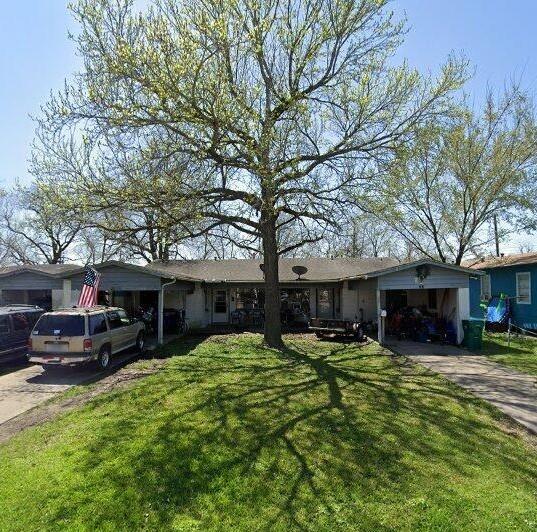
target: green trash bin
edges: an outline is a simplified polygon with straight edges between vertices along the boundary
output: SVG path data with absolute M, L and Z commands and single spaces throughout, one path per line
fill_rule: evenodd
M 483 334 L 484 324 L 483 320 L 473 319 L 471 320 L 463 320 L 463 326 L 464 336 L 463 345 L 470 350 L 481 350 L 482 348 Z
M 469 320 L 462 320 L 463 336 L 462 346 L 467 347 L 467 343 L 469 338 Z

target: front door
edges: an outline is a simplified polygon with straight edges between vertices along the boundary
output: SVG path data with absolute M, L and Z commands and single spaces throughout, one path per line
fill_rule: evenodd
M 334 318 L 334 288 L 318 288 L 317 291 L 317 317 L 322 318 L 329 319 Z
M 213 315 L 212 319 L 213 323 L 228 323 L 228 294 L 227 290 L 218 289 L 213 291 Z

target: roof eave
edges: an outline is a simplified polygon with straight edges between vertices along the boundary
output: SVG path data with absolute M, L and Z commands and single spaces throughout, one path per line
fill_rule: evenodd
M 102 263 L 93 265 L 93 267 L 98 270 L 107 267 L 115 267 L 132 271 L 163 279 L 166 279 L 180 281 L 189 281 L 194 282 L 198 280 L 186 276 L 172 275 L 171 273 L 165 272 L 156 268 L 147 268 L 149 267 L 134 264 L 124 263 L 120 261 L 110 260 Z M 74 270 L 67 272 L 67 275 L 58 275 L 61 277 L 69 277 L 83 273 L 85 272 L 86 266 L 84 266 Z
M 333 278 L 329 279 L 280 279 L 279 284 L 291 283 L 304 284 L 311 284 L 334 283 L 341 282 L 345 279 L 337 278 Z M 262 285 L 266 282 L 263 280 L 258 280 L 246 279 L 240 280 L 218 279 L 204 279 L 200 281 L 206 284 L 258 284 Z
M 417 267 L 425 264 L 437 267 L 458 271 L 462 273 L 482 275 L 485 273 L 482 271 L 457 265 L 444 263 L 426 259 L 416 261 L 402 264 L 370 272 L 349 278 L 345 280 L 366 280 L 370 278 L 376 278 L 385 275 Z
M 9 277 L 19 275 L 25 273 L 30 273 L 52 278 L 64 277 L 66 274 L 70 274 L 72 270 L 66 270 L 62 272 L 47 272 L 36 268 L 28 267 L 22 267 L 6 272 L 0 273 L 0 278 Z
M 537 263 L 537 261 L 533 262 L 517 263 L 504 264 L 486 265 L 480 265 L 480 268 L 482 268 L 486 270 L 495 269 L 507 268 L 512 267 L 526 267 L 535 266 Z

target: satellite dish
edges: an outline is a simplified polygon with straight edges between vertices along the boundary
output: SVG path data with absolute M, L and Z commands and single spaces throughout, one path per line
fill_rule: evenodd
M 265 269 L 264 268 L 264 264 L 262 263 L 260 264 L 259 265 L 259 266 L 262 272 L 264 273 Z
M 297 275 L 298 275 L 298 280 L 300 280 L 302 275 L 306 274 L 308 270 L 309 269 L 303 266 L 297 265 L 292 267 L 292 271 Z

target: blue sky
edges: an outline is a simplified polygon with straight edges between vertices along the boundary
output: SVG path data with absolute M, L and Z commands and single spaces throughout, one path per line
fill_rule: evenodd
M 65 77 L 77 67 L 78 63 L 73 46 L 67 37 L 68 26 L 73 23 L 63 0 L 1 0 L 0 31 L 0 186 L 5 186 L 15 179 L 25 177 L 30 143 L 33 136 L 34 126 L 28 114 L 37 114 L 40 106 L 47 98 L 51 89 L 60 88 Z
M 400 54 L 421 70 L 436 69 L 450 52 L 464 52 L 476 67 L 476 75 L 466 88 L 479 101 L 487 85 L 500 88 L 512 77 L 522 78 L 523 85 L 532 92 L 537 86 L 537 33 L 534 28 L 537 17 L 537 1 L 531 0 L 394 0 L 391 7 L 398 13 L 406 12 L 411 29 Z M 0 24 L 0 186 L 9 186 L 16 178 L 27 179 L 26 167 L 34 126 L 28 115 L 38 113 L 40 104 L 46 100 L 50 90 L 59 89 L 65 77 L 77 69 L 79 62 L 72 43 L 67 36 L 68 29 L 75 30 L 64 0 L 1 0 Z
M 441 63 L 450 52 L 464 52 L 473 64 L 476 70 L 475 76 L 466 87 L 469 92 L 476 95 L 476 102 L 483 96 L 487 84 L 501 89 L 505 82 L 513 78 L 522 79 L 523 85 L 532 92 L 537 86 L 537 33 L 534 28 L 537 17 L 537 2 L 533 0 L 518 0 L 510 2 L 506 0 L 395 0 L 392 4 L 397 11 L 406 10 L 410 31 L 400 53 L 409 59 L 412 65 L 422 69 L 432 68 Z

